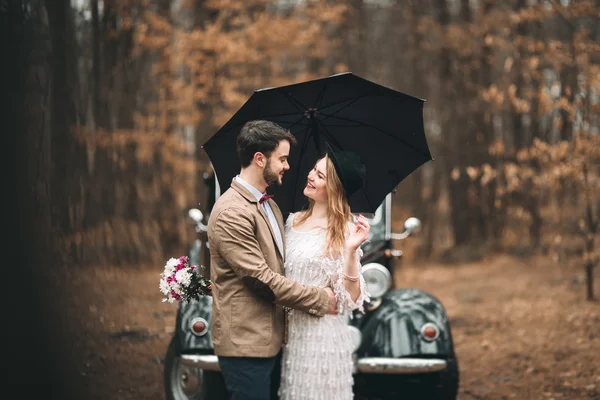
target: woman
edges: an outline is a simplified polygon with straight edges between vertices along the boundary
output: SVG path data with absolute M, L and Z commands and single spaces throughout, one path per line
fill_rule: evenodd
M 288 338 L 283 350 L 281 383 L 279 394 L 281 400 L 313 399 L 353 399 L 352 354 L 352 343 L 345 316 L 348 311 L 357 309 L 364 313 L 363 305 L 369 298 L 361 271 L 360 259 L 362 255 L 361 244 L 367 239 L 370 227 L 366 219 L 361 214 L 353 224 L 347 198 L 363 186 L 365 177 L 364 166 L 360 163 L 356 154 L 347 152 L 334 152 L 329 148 L 326 156 L 318 161 L 309 174 L 304 192 L 309 201 L 309 209 L 289 215 L 286 224 L 286 251 L 285 272 L 287 277 L 306 285 L 331 286 L 338 301 L 338 315 L 327 315 L 322 318 L 316 318 L 309 314 L 294 310 L 287 310 Z

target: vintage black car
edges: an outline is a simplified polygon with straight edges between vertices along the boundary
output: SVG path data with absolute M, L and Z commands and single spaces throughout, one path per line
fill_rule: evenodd
M 354 358 L 355 372 L 354 394 L 356 399 L 414 399 L 451 400 L 456 399 L 459 385 L 459 370 L 449 323 L 445 309 L 439 300 L 427 292 L 413 288 L 393 288 L 393 269 L 401 264 L 402 251 L 393 248 L 394 241 L 404 239 L 419 229 L 420 223 L 416 218 L 408 218 L 404 225 L 406 231 L 400 234 L 391 232 L 391 194 L 370 218 L 371 230 L 369 240 L 363 244 L 363 272 L 371 298 L 364 315 L 356 311 L 348 321 L 348 326 L 353 335 L 355 346 Z M 205 297 L 199 301 L 180 305 L 177 314 L 175 332 L 166 353 L 164 368 L 164 385 L 167 399 L 181 400 L 188 399 L 198 399 L 223 400 L 227 398 L 224 382 L 219 370 L 218 359 L 214 354 L 210 331 L 212 319 L 212 297 Z M 190 261 L 194 264 L 208 266 L 209 260 L 203 213 L 193 208 L 189 213 L 199 235 L 190 252 Z

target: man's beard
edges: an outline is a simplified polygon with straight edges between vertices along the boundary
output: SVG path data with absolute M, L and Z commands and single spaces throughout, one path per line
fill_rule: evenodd
M 271 168 L 270 162 L 268 162 L 263 172 L 263 178 L 265 182 L 266 182 L 268 186 L 276 185 L 280 185 L 279 174 L 275 173 Z

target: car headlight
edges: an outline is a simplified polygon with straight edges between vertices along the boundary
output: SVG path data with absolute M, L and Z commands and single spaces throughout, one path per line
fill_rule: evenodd
M 392 279 L 390 272 L 382 265 L 378 263 L 370 263 L 362 266 L 362 273 L 366 283 L 369 294 L 372 299 L 378 298 L 384 295 L 388 290 L 391 287 Z

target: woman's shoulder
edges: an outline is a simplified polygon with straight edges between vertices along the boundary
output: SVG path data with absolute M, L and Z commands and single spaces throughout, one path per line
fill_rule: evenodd
M 286 225 L 291 225 L 295 223 L 304 213 L 304 211 L 296 211 L 298 212 L 293 212 L 289 213 L 289 214 L 286 221 Z
M 286 228 L 288 228 L 292 227 L 296 217 L 299 213 L 300 212 L 290 212 L 286 220 Z

